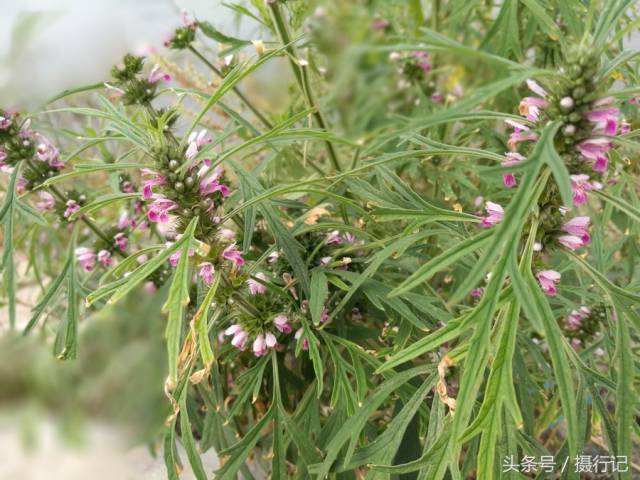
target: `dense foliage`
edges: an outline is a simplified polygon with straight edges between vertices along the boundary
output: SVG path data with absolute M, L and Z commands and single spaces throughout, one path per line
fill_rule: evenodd
M 264 40 L 239 39 L 185 13 L 179 28 L 165 39 L 166 50 L 126 56 L 104 83 L 61 93 L 40 111 L 23 115 L 5 109 L 0 116 L 0 163 L 7 179 L 3 205 L 3 296 L 11 326 L 16 328 L 16 290 L 35 285 L 42 292 L 23 333 L 41 331 L 59 359 L 73 359 L 81 348 L 77 330 L 100 310 L 127 297 L 158 296 L 164 300 L 167 378 L 163 389 L 173 409 L 164 429 L 164 455 L 169 478 L 178 478 L 181 464 L 175 445 L 182 442 L 196 478 L 207 478 L 198 453 L 213 447 L 223 460 L 214 478 L 256 477 L 297 478 L 517 478 L 523 475 L 505 471 L 504 460 L 554 457 L 558 473 L 565 458 L 572 462 L 594 444 L 631 467 L 615 475 L 631 479 L 633 439 L 637 432 L 636 348 L 640 324 L 640 278 L 637 269 L 639 226 L 637 51 L 625 49 L 627 38 L 638 26 L 635 1 L 505 0 L 497 8 L 480 0 L 311 2 L 254 0 L 249 6 L 225 5 L 261 24 Z M 565 478 L 579 478 L 574 467 L 563 470 Z M 184 59 L 208 71 L 184 66 Z

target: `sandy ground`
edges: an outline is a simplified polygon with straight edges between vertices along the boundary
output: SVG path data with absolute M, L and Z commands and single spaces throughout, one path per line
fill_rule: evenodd
M 165 480 L 167 476 L 161 453 L 155 459 L 146 447 L 138 447 L 128 450 L 122 447 L 124 440 L 123 435 L 107 425 L 93 424 L 87 426 L 82 439 L 82 447 L 73 447 L 63 440 L 55 421 L 47 420 L 39 423 L 33 439 L 35 444 L 26 449 L 24 442 L 24 433 L 14 419 L 5 419 L 0 422 L 0 456 L 0 480 L 140 480 Z M 205 469 L 213 477 L 212 473 L 218 466 L 218 458 L 209 450 L 202 458 Z M 190 469 L 183 449 L 179 448 L 181 458 L 185 459 L 185 468 L 180 478 L 187 480 L 196 479 Z

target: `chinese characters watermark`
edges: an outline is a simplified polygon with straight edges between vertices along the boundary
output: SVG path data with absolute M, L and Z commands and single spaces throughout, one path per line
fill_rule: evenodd
M 526 455 L 519 459 L 512 455 L 504 457 L 502 465 L 502 473 L 512 472 L 527 473 L 549 473 L 571 471 L 578 473 L 623 473 L 629 471 L 628 460 L 626 456 L 586 455 L 577 455 L 574 457 L 566 457 L 557 459 L 551 455 L 536 457 Z

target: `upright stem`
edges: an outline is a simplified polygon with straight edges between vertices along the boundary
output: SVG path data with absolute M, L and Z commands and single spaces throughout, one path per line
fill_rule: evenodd
M 273 127 L 272 123 L 264 116 L 238 88 L 234 86 L 232 89 L 237 96 L 268 129 L 272 129 Z M 224 78 L 224 76 L 220 70 L 216 66 L 210 62 L 197 50 L 193 46 L 189 46 L 189 50 L 193 53 L 215 73 L 215 74 L 221 78 Z
M 286 48 L 289 58 L 290 64 L 293 70 L 296 80 L 309 107 L 314 109 L 314 117 L 319 127 L 324 130 L 327 130 L 327 125 L 323 116 L 316 103 L 311 90 L 306 69 L 301 66 L 297 61 L 298 56 L 295 47 L 292 43 L 287 27 L 285 23 L 278 3 L 270 3 L 269 7 L 271 10 L 275 27 L 281 41 Z M 333 145 L 329 140 L 324 141 L 330 159 L 336 171 L 340 172 L 341 168 L 338 159 L 337 154 Z

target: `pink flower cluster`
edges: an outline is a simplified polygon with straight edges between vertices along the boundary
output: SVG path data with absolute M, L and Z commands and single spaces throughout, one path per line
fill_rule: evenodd
M 577 310 L 572 310 L 565 320 L 565 327 L 569 330 L 575 331 L 580 329 L 582 325 L 584 319 L 588 318 L 591 314 L 591 310 L 586 306 L 582 306 Z
M 252 351 L 256 357 L 260 357 L 266 355 L 270 349 L 275 348 L 278 344 L 277 338 L 274 332 L 266 330 L 255 335 L 252 345 Z M 236 323 L 227 328 L 224 332 L 224 336 L 232 336 L 231 344 L 240 350 L 245 350 L 250 337 L 250 333 L 244 329 L 241 325 Z M 276 331 L 285 334 L 291 333 L 292 329 L 288 318 L 281 313 L 272 319 L 272 324 Z

